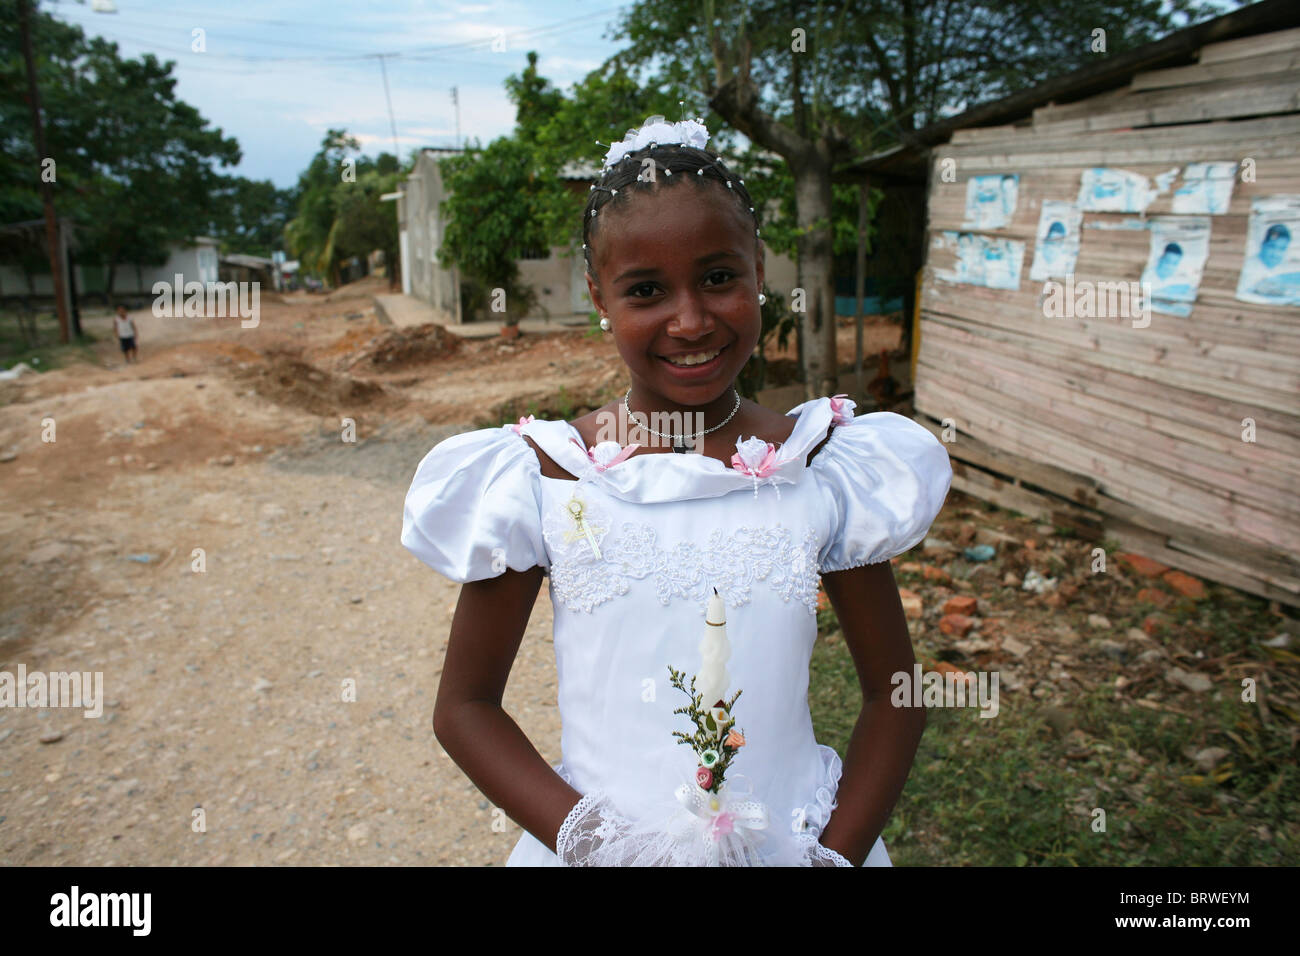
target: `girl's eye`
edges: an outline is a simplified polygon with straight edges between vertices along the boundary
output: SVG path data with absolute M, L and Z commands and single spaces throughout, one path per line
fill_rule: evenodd
M 634 298 L 646 298 L 653 294 L 656 287 L 654 283 L 646 282 L 632 287 L 627 290 L 627 296 Z M 716 269 L 707 274 L 706 279 L 714 280 L 713 285 L 722 284 L 736 277 L 736 273 L 726 269 Z M 638 294 L 638 290 L 651 290 L 644 295 Z

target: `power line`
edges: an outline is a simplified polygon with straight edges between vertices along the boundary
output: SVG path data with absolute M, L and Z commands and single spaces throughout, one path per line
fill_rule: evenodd
M 178 57 L 177 65 L 185 69 L 233 75 L 249 75 L 249 69 L 232 66 L 228 69 L 212 65 L 196 66 L 195 59 L 200 56 L 210 59 L 229 59 L 229 56 L 207 51 L 200 54 L 190 49 L 181 49 L 159 44 L 156 40 L 125 33 L 104 31 L 95 35 L 112 42 L 124 42 L 134 44 L 142 48 L 144 52 Z M 368 60 L 377 57 L 393 58 L 388 54 L 356 54 L 341 59 L 335 58 L 318 59 L 312 58 L 252 58 L 236 57 L 240 62 L 255 61 L 258 70 L 265 71 L 320 65 L 361 66 Z M 397 58 L 410 63 L 432 61 L 450 66 L 483 67 L 492 65 L 488 60 L 475 61 L 459 60 L 439 55 L 419 58 L 407 57 Z
M 301 29 L 307 25 L 299 21 L 245 17 L 207 10 L 198 11 L 188 8 L 178 8 L 170 4 L 164 10 L 148 9 L 137 6 L 127 10 L 120 10 L 114 15 L 119 16 L 142 14 L 147 14 L 151 20 L 170 15 L 177 15 L 192 18 L 213 19 L 268 26 L 279 26 Z M 375 35 L 389 35 L 395 32 L 403 32 L 401 28 L 375 30 L 348 24 L 335 25 L 326 22 L 309 24 L 310 28 L 316 30 L 343 30 L 350 34 L 365 33 Z M 57 8 L 68 7 L 69 12 L 86 12 L 81 4 L 70 6 L 57 0 L 53 0 L 53 5 Z
M 503 38 L 511 45 L 519 46 L 529 41 L 549 37 L 553 34 L 568 32 L 567 27 L 589 25 L 593 18 L 622 9 L 623 4 L 604 10 L 517 32 L 513 36 L 499 33 L 495 36 L 481 39 L 376 53 L 345 53 L 304 56 L 266 56 L 246 54 L 207 52 L 205 56 L 249 62 L 336 62 L 359 61 L 381 55 L 393 59 L 418 59 L 437 58 L 443 51 L 468 50 L 494 45 L 498 37 Z M 91 22 L 72 20 L 77 26 L 91 26 Z M 145 44 L 154 42 L 131 38 L 133 42 Z

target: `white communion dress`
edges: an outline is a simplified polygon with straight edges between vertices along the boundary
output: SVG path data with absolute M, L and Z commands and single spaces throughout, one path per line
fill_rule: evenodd
M 753 458 L 731 465 L 701 454 L 637 453 L 602 468 L 569 422 L 541 420 L 462 433 L 440 442 L 421 461 L 406 498 L 402 544 L 444 576 L 462 584 L 540 565 L 547 570 L 553 608 L 562 758 L 553 768 L 581 794 L 599 787 L 628 820 L 658 820 L 677 807 L 674 789 L 695 777 L 697 757 L 672 731 L 694 731 L 689 716 L 674 713 L 688 698 L 670 683 L 669 666 L 690 676 L 699 671 L 707 600 L 715 587 L 724 602 L 730 651 L 726 698 L 741 690 L 731 715 L 745 739 L 726 772 L 725 785 L 747 791 L 766 808 L 768 824 L 759 835 L 763 865 L 791 865 L 797 833 L 819 835 L 835 806 L 842 765 L 836 751 L 816 741 L 807 698 L 810 659 L 815 639 L 819 574 L 888 560 L 920 543 L 943 504 L 953 475 L 946 449 L 928 430 L 906 417 L 886 412 L 857 415 L 828 397 L 792 408 L 794 431 L 759 468 Z M 508 866 L 561 866 L 555 853 L 525 830 L 507 861 Z M 521 436 L 526 435 L 576 480 L 543 477 L 537 456 Z M 877 840 L 864 865 L 892 865 L 882 840 Z M 805 459 L 836 424 L 810 464 Z M 570 510 L 575 499 L 582 505 L 582 522 Z

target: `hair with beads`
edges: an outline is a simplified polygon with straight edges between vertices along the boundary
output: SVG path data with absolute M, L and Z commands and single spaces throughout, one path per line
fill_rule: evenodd
M 711 180 L 733 195 L 740 206 L 754 221 L 756 248 L 759 240 L 759 224 L 753 201 L 742 180 L 731 172 L 717 155 L 706 149 L 677 144 L 651 145 L 628 154 L 606 170 L 593 187 L 583 215 L 583 249 L 588 273 L 598 278 L 593 264 L 592 235 L 598 232 L 601 218 L 607 210 L 627 204 L 635 193 L 652 191 L 687 179 L 696 180 L 695 188 L 700 188 L 704 180 Z M 646 159 L 654 165 L 655 182 L 648 180 Z

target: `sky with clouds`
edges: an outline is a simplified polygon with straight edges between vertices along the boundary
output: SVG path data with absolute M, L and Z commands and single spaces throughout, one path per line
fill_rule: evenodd
M 127 58 L 149 52 L 176 63 L 177 95 L 240 144 L 244 157 L 234 172 L 252 179 L 269 179 L 281 188 L 293 185 L 330 127 L 343 128 L 360 140 L 365 154 L 395 151 L 379 55 L 386 71 L 401 155 L 423 146 L 454 146 L 457 141 L 457 117 L 450 90 L 458 87 L 460 138 L 477 138 L 484 144 L 514 128 L 514 107 L 506 95 L 504 80 L 525 68 L 527 50 L 537 50 L 541 74 L 565 90 L 622 46 L 608 38 L 622 6 L 608 0 L 510 0 L 478 3 L 437 0 L 157 0 L 43 0 L 41 10 L 116 43 Z M 195 52 L 196 30 L 202 30 L 203 52 Z M 97 6 L 112 6 L 116 13 L 96 13 Z
M 240 144 L 244 157 L 235 172 L 253 179 L 269 179 L 281 188 L 294 185 L 329 128 L 343 128 L 358 139 L 368 156 L 395 150 L 384 85 L 386 71 L 400 155 L 422 146 L 457 146 L 457 113 L 450 90 L 458 88 L 460 141 L 476 138 L 484 144 L 513 130 L 514 112 L 503 81 L 525 67 L 527 50 L 537 50 L 541 74 L 565 91 L 623 46 L 610 38 L 620 11 L 631 6 L 607 0 L 493 0 L 479 3 L 438 0 L 40 0 L 43 11 L 118 43 L 122 54 L 133 58 L 149 51 L 174 64 L 178 95 Z M 202 31 L 203 52 L 195 52 L 196 31 Z M 604 151 L 592 144 L 593 160 Z M 1224 13 L 1235 4 L 1222 0 Z M 631 127 L 645 117 L 629 117 Z

